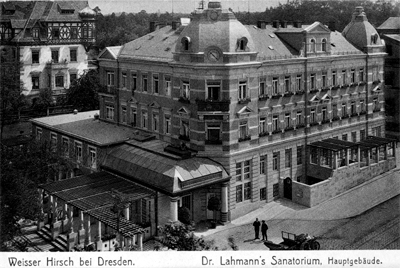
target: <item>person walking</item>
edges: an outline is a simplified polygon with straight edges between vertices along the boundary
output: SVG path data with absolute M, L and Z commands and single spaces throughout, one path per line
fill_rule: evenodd
M 261 229 L 262 236 L 262 240 L 268 241 L 267 240 L 267 233 L 268 227 L 266 223 L 265 224 L 265 220 L 262 220 Z
M 259 223 L 258 219 L 257 217 L 254 223 L 253 223 L 255 234 L 255 239 L 259 239 L 260 221 Z

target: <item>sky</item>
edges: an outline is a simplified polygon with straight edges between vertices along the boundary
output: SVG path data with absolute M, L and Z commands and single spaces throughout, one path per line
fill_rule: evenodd
M 89 0 L 89 5 L 92 9 L 97 5 L 101 10 L 103 14 L 108 14 L 122 12 L 130 13 L 131 12 L 136 13 L 144 10 L 148 13 L 165 12 L 186 13 L 190 13 L 198 8 L 200 0 Z M 223 8 L 226 9 L 231 8 L 235 11 L 246 11 L 250 8 L 252 12 L 258 11 L 262 12 L 268 7 L 279 5 L 279 2 L 286 3 L 286 0 L 220 0 Z M 207 6 L 208 1 L 205 2 Z

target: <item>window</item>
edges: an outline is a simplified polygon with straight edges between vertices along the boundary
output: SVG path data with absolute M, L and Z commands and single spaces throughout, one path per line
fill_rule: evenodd
M 334 87 L 337 83 L 337 75 L 336 71 L 332 71 L 332 84 Z
M 364 69 L 360 69 L 359 72 L 359 80 L 360 82 L 364 81 Z
M 259 134 L 262 134 L 267 132 L 266 125 L 266 119 L 267 118 L 263 117 L 259 119 Z
M 266 187 L 262 187 L 264 188 L 260 188 L 260 200 L 266 200 Z
M 147 124 L 148 120 L 148 116 L 147 111 L 142 111 L 142 128 L 147 128 L 148 122 Z
M 153 123 L 152 121 L 153 126 L 153 130 L 156 132 L 160 131 L 159 130 L 159 116 L 158 114 L 154 114 L 153 112 Z
M 165 95 L 167 96 L 171 96 L 171 89 L 172 87 L 171 78 L 170 76 L 166 76 L 164 77 L 165 83 Z
M 70 61 L 73 62 L 77 62 L 77 49 L 70 49 Z
M 315 164 L 319 163 L 318 162 L 318 157 L 317 148 L 313 147 L 311 147 L 310 150 L 310 163 Z
M 236 188 L 236 202 L 239 203 L 243 201 L 242 186 L 243 185 L 237 185 Z
M 42 129 L 40 128 L 36 128 L 36 139 L 37 141 L 41 141 L 42 139 Z
M 57 76 L 56 75 L 55 80 L 56 87 L 64 87 L 64 76 Z
M 246 160 L 246 161 L 238 163 L 236 163 L 236 181 L 243 181 L 248 180 L 251 178 L 250 169 L 250 160 Z
M 69 139 L 65 137 L 63 137 L 62 140 L 62 152 L 64 157 L 69 157 Z
M 71 27 L 70 30 L 70 38 L 73 39 L 77 39 L 78 37 L 78 28 L 76 27 Z
M 125 123 L 126 125 L 127 121 L 127 109 L 126 107 L 122 107 L 121 110 L 121 115 L 122 123 Z
M 33 28 L 32 31 L 32 37 L 35 39 L 39 38 L 39 29 L 37 28 Z
M 239 125 L 239 140 L 246 140 L 248 137 L 248 125 L 247 121 L 241 121 Z
M 127 76 L 125 72 L 122 73 L 121 82 L 121 86 L 122 88 L 126 88 L 127 84 Z
M 302 89 L 302 85 L 301 78 L 302 80 L 302 75 L 297 75 L 296 78 L 296 89 L 297 91 L 301 91 Z
M 189 209 L 190 211 L 191 209 L 191 195 L 185 195 L 187 196 L 183 196 L 181 199 L 181 203 L 182 201 L 181 207 L 185 207 Z
M 303 123 L 302 120 L 302 111 L 297 111 L 296 116 L 296 121 L 297 125 L 301 125 Z
M 316 121 L 316 112 L 314 107 L 312 110 L 311 108 L 310 115 L 310 122 L 308 123 L 315 123 Z
M 290 91 L 290 85 L 291 87 L 290 82 L 290 77 L 288 76 L 286 76 L 284 81 L 285 85 L 285 93 L 289 93 Z
M 327 73 L 325 72 L 323 73 L 322 74 L 322 86 L 324 89 L 327 85 Z
M 77 162 L 81 162 L 82 160 L 82 143 L 78 142 L 75 142 L 75 157 Z
M 322 39 L 322 51 L 325 52 L 327 51 L 327 40 L 326 39 Z
M 333 119 L 337 119 L 338 115 L 338 113 L 337 104 L 333 104 L 332 107 Z
M 302 163 L 302 157 L 303 149 L 303 145 L 299 145 L 301 146 L 297 146 L 297 165 L 301 165 Z
M 248 182 L 244 183 L 244 200 L 250 200 L 251 198 L 251 182 Z
M 272 166 L 273 170 L 277 171 L 281 168 L 279 167 L 280 165 L 279 156 L 279 152 L 274 152 L 273 155 L 273 161 Z
M 96 169 L 97 165 L 97 159 L 96 148 L 92 147 L 89 147 L 89 163 L 88 163 L 89 165 L 92 169 Z
M 342 70 L 342 85 L 345 85 L 346 83 L 346 70 Z
M 365 129 L 361 129 L 363 130 L 360 130 L 360 141 L 361 141 L 365 140 L 366 136 L 366 134 Z
M 275 183 L 277 184 L 273 184 L 273 197 L 278 197 L 279 195 L 279 183 Z
M 77 74 L 75 73 L 71 74 L 70 75 L 70 85 L 74 83 L 73 82 L 77 79 Z
M 207 82 L 207 99 L 210 100 L 218 101 L 220 97 L 220 82 Z
M 312 90 L 316 88 L 316 74 L 311 74 L 310 77 L 310 89 Z
M 343 134 L 342 136 L 342 140 L 345 141 L 347 141 L 348 137 L 348 135 L 347 134 Z
M 114 107 L 109 105 L 106 105 L 106 119 L 111 120 L 115 119 L 114 118 Z
M 171 116 L 169 115 L 165 115 L 165 134 L 171 134 Z
M 58 63 L 59 61 L 59 51 L 57 50 L 51 50 L 51 54 L 52 62 L 54 63 Z
M 182 94 L 181 96 L 186 99 L 190 99 L 190 85 L 188 81 L 186 81 L 182 83 L 182 90 L 181 94 Z
M 32 64 L 34 64 L 39 63 L 39 59 L 40 51 L 32 51 Z
M 316 52 L 316 41 L 313 39 L 311 39 L 310 42 L 310 52 Z
M 266 95 L 266 79 L 264 78 L 260 78 L 259 87 L 259 96 L 263 97 L 264 96 Z
M 180 133 L 184 138 L 189 139 L 190 137 L 190 130 L 189 121 L 187 120 L 181 120 L 181 131 Z
M 247 98 L 247 83 L 246 81 L 242 81 L 240 82 L 239 83 L 239 100 L 242 100 Z
M 357 142 L 357 133 L 355 132 L 351 132 L 352 142 L 355 142 L 353 143 Z
M 132 126 L 137 126 L 137 111 L 136 107 L 131 107 L 131 122 Z
M 265 155 L 261 156 L 260 157 L 260 174 L 266 174 L 267 170 L 267 156 Z
M 220 123 L 207 123 L 206 128 L 207 131 L 206 134 L 207 143 L 212 144 L 218 144 L 222 143 L 220 136 L 221 134 L 221 127 Z
M 287 168 L 291 167 L 292 157 L 292 149 L 286 149 L 285 152 L 285 168 Z
M 154 74 L 153 77 L 153 93 L 155 94 L 159 94 L 159 78 L 158 74 Z
M 135 90 L 136 92 L 137 86 L 137 75 L 138 74 L 135 73 L 131 74 L 131 78 L 132 78 L 131 82 L 131 86 L 132 94 Z
M 272 93 L 273 95 L 277 95 L 278 93 L 278 78 L 276 77 L 274 77 L 272 81 Z
M 379 105 L 378 100 L 379 99 L 375 98 L 373 100 L 373 109 L 374 113 L 375 111 L 379 111 Z
M 346 117 L 347 115 L 347 108 L 346 103 L 343 103 L 342 106 L 341 114 L 342 118 Z
M 273 117 L 272 124 L 272 131 L 274 132 L 279 130 L 279 128 L 278 115 L 274 115 Z
M 142 77 L 142 88 L 143 92 L 147 92 L 148 90 L 148 78 L 146 74 L 143 74 Z
M 360 112 L 364 112 L 365 111 L 365 107 L 364 100 L 360 100 Z
M 107 86 L 114 86 L 115 83 L 113 82 L 115 81 L 114 76 L 114 72 L 107 72 Z
M 290 113 L 286 113 L 285 116 L 285 127 L 286 129 L 291 127 L 291 122 Z
M 52 33 L 51 31 L 53 39 L 59 39 L 60 35 L 60 31 L 58 27 L 54 27 L 52 30 Z
M 181 41 L 183 50 L 187 51 L 189 50 L 190 40 L 188 37 L 183 37 Z
M 324 122 L 327 121 L 328 117 L 327 119 L 327 113 L 328 115 L 327 111 L 327 107 L 322 107 L 322 119 Z
M 353 100 L 353 102 L 351 102 L 351 107 L 350 105 L 351 113 L 352 115 L 356 115 L 356 104 Z
M 351 83 L 355 83 L 355 69 L 351 69 L 350 73 L 351 75 Z
M 39 81 L 40 81 L 39 77 L 37 76 L 32 76 L 32 89 L 39 89 L 40 85 Z
M 55 133 L 51 133 L 50 136 L 50 142 L 51 150 L 54 154 L 57 150 L 57 135 Z

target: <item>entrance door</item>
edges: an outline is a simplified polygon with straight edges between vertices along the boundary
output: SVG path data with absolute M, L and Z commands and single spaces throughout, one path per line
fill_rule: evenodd
M 211 220 L 214 219 L 214 211 L 208 210 L 207 208 L 207 220 Z M 208 200 L 212 197 L 216 196 L 215 193 L 207 193 L 206 200 L 207 198 L 206 208 L 208 204 Z
M 291 178 L 287 177 L 284 181 L 284 197 L 288 199 L 292 200 L 292 182 Z

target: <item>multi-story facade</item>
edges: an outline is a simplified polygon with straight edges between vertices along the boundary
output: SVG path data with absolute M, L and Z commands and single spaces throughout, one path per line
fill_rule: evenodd
M 3 52 L 9 50 L 13 55 L 11 62 L 2 62 L 2 64 L 12 64 L 19 61 L 23 63 L 20 73 L 20 78 L 24 87 L 23 94 L 34 100 L 42 89 L 51 89 L 52 94 L 55 98 L 60 95 L 65 94 L 65 89 L 86 70 L 95 66 L 91 63 L 88 52 L 95 41 L 95 11 L 89 8 L 87 1 L 9 1 L 1 3 L 0 32 L 0 45 Z
M 287 198 L 307 206 L 312 206 L 395 167 L 394 141 L 383 137 L 385 128 L 383 86 L 384 47 L 377 32 L 368 22 L 362 8 L 357 8 L 343 33 L 333 32 L 319 22 L 307 25 L 274 22 L 271 26 L 260 20 L 257 26 L 241 24 L 230 11 L 222 9 L 219 2 L 210 2 L 207 9 L 194 12 L 189 24 L 183 25 L 175 22 L 119 47 L 109 47 L 99 54 L 99 69 L 101 82 L 106 86 L 100 93 L 100 113 L 98 122 L 91 120 L 52 126 L 44 121 L 33 120 L 34 130 L 46 126 L 50 132 L 62 129 L 64 135 L 92 141 L 98 137 L 109 136 L 123 129 L 131 132 L 132 136 L 120 136 L 120 144 L 102 145 L 106 150 L 97 168 L 107 176 L 120 178 L 151 190 L 152 194 L 141 198 L 142 215 L 139 221 L 126 214 L 131 223 L 149 222 L 151 235 L 156 233 L 156 226 L 179 219 L 179 206 L 189 209 L 191 219 L 196 222 L 216 217 L 223 223 L 241 216 L 277 198 Z M 42 186 L 49 194 L 72 204 L 59 189 L 63 189 L 64 181 Z M 84 212 L 106 205 L 80 192 L 78 200 L 86 200 L 91 207 L 77 207 Z M 71 179 L 70 183 L 83 184 L 97 176 L 92 174 L 82 178 Z M 215 196 L 220 203 L 215 214 L 209 205 Z M 101 220 L 107 223 L 109 212 L 105 206 Z M 127 208 L 137 207 L 132 202 Z M 60 122 L 55 116 L 51 121 Z
M 315 141 L 331 137 L 357 142 L 371 135 L 381 136 L 384 132 L 383 66 L 385 53 L 379 36 L 367 20 L 362 8 L 358 8 L 343 33 L 333 32 L 319 22 L 304 26 L 298 23 L 291 27 L 275 21 L 272 26 L 260 21 L 258 27 L 238 22 L 233 14 L 217 6 L 194 14 L 189 25 L 165 27 L 124 45 L 115 61 L 99 56 L 102 83 L 108 86 L 108 91 L 100 94 L 100 119 L 126 125 L 152 133 L 159 139 L 175 145 L 183 143 L 199 156 L 211 158 L 221 164 L 231 176 L 229 184 L 229 203 L 230 217 L 235 218 L 264 203 L 283 195 L 283 178 L 307 183 L 306 145 Z M 111 109 L 115 115 L 111 120 L 108 114 Z M 366 30 L 360 35 L 362 26 Z
M 385 100 L 387 105 L 386 114 L 386 134 L 399 140 L 400 140 L 400 72 L 400 17 L 391 17 L 380 26 L 377 29 L 382 38 L 385 42 L 386 46 L 387 57 L 385 59 Z

